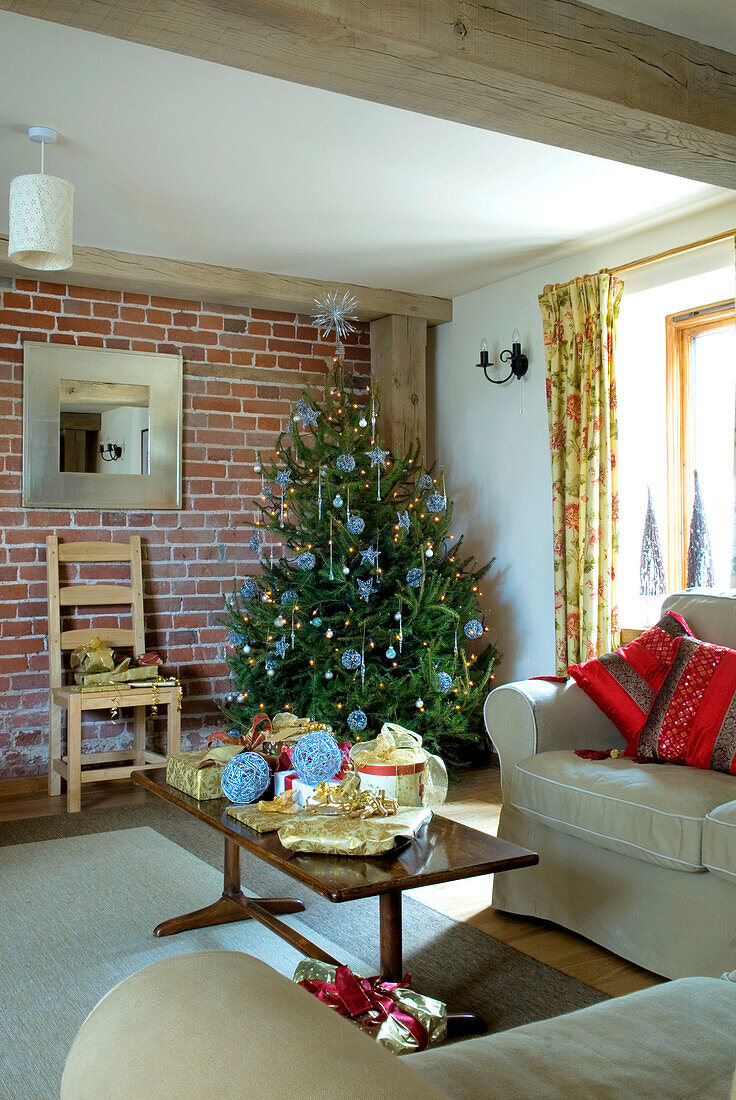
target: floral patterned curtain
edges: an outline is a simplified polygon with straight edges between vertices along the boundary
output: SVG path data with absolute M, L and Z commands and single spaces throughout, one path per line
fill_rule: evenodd
M 617 322 L 624 284 L 606 271 L 597 275 L 581 277 L 564 286 L 548 286 L 539 298 L 544 332 L 553 491 L 556 660 L 558 674 L 564 674 L 567 666 L 617 648 L 619 628 L 616 601 L 617 528 L 618 518 L 616 389 L 614 364 Z

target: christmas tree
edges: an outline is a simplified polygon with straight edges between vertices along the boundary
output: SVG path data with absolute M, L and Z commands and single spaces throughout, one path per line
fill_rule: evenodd
M 362 741 L 376 736 L 384 721 L 395 721 L 420 733 L 426 746 L 457 766 L 475 758 L 483 742 L 481 710 L 498 651 L 489 643 L 475 653 L 467 652 L 468 640 L 481 639 L 487 631 L 478 608 L 479 582 L 492 563 L 479 567 L 461 552 L 462 541 L 449 533 L 453 508 L 446 496 L 443 473 L 436 479 L 421 464 L 417 446 L 401 456 L 382 446 L 376 430 L 379 396 L 355 391 L 343 375 L 341 338 L 351 328 L 349 314 L 355 303 L 330 296 L 317 320 L 323 328 L 337 331 L 336 352 L 321 401 L 305 391 L 278 442 L 275 458 L 269 463 L 259 454 L 262 491 L 249 544 L 260 553 L 261 573 L 245 578 L 226 601 L 227 657 L 233 687 L 224 704 L 228 719 L 240 732 L 249 729 L 254 711 L 285 711 L 329 722 L 338 735 Z
M 647 597 L 658 597 L 664 595 L 666 591 L 666 583 L 663 553 L 657 524 L 652 502 L 651 489 L 648 485 L 648 500 L 642 541 L 640 561 L 640 595 Z
M 697 587 L 714 588 L 713 560 L 711 543 L 705 510 L 700 488 L 698 473 L 694 471 L 694 497 L 690 528 L 687 561 L 687 587 Z

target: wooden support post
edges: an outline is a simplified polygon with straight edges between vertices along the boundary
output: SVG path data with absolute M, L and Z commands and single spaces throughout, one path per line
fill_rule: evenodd
M 426 447 L 426 367 L 427 323 L 424 319 L 390 315 L 370 322 L 372 378 L 380 401 L 379 431 L 382 442 L 389 445 L 399 453 L 405 453 L 409 446 L 419 440 L 423 454 Z

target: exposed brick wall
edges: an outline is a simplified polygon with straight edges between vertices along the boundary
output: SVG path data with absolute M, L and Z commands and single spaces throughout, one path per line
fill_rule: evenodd
M 196 746 L 217 724 L 216 700 L 228 689 L 223 657 L 222 595 L 255 561 L 242 520 L 254 516 L 252 501 L 260 492 L 260 478 L 253 470 L 256 449 L 270 450 L 303 387 L 279 376 L 285 370 L 302 372 L 305 384 L 322 382 L 333 346 L 322 342 L 306 316 L 18 279 L 12 288 L 0 292 L 0 515 L 0 777 L 42 774 L 47 768 L 47 689 L 45 537 L 52 532 L 67 540 L 116 540 L 140 533 L 143 542 L 147 644 L 163 653 L 184 682 L 183 744 Z M 181 511 L 25 510 L 21 507 L 23 368 L 23 343 L 27 340 L 153 352 L 182 352 L 184 359 L 183 506 Z M 131 731 L 128 721 L 84 716 L 86 751 L 128 747 Z M 367 326 L 362 325 L 347 344 L 346 365 L 366 381 L 370 368 Z M 230 367 L 259 367 L 269 372 L 269 381 L 226 375 Z M 186 372 L 206 364 L 206 377 Z

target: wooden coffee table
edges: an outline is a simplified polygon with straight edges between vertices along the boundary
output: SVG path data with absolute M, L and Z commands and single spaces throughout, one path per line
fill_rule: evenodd
M 190 929 L 255 918 L 305 955 L 333 964 L 339 962 L 279 919 L 277 915 L 304 911 L 305 903 L 294 898 L 250 898 L 241 891 L 240 848 L 245 849 L 335 904 L 378 895 L 380 908 L 380 974 L 388 980 L 400 981 L 404 975 L 402 956 L 402 892 L 407 889 L 502 872 L 539 863 L 536 853 L 435 814 L 408 847 L 394 854 L 368 858 L 295 853 L 282 846 L 276 833 L 259 834 L 226 815 L 227 799 L 199 802 L 166 783 L 166 768 L 131 773 L 134 780 L 158 796 L 188 812 L 224 835 L 224 886 L 222 896 L 205 908 L 163 921 L 154 931 L 155 936 L 166 936 Z

